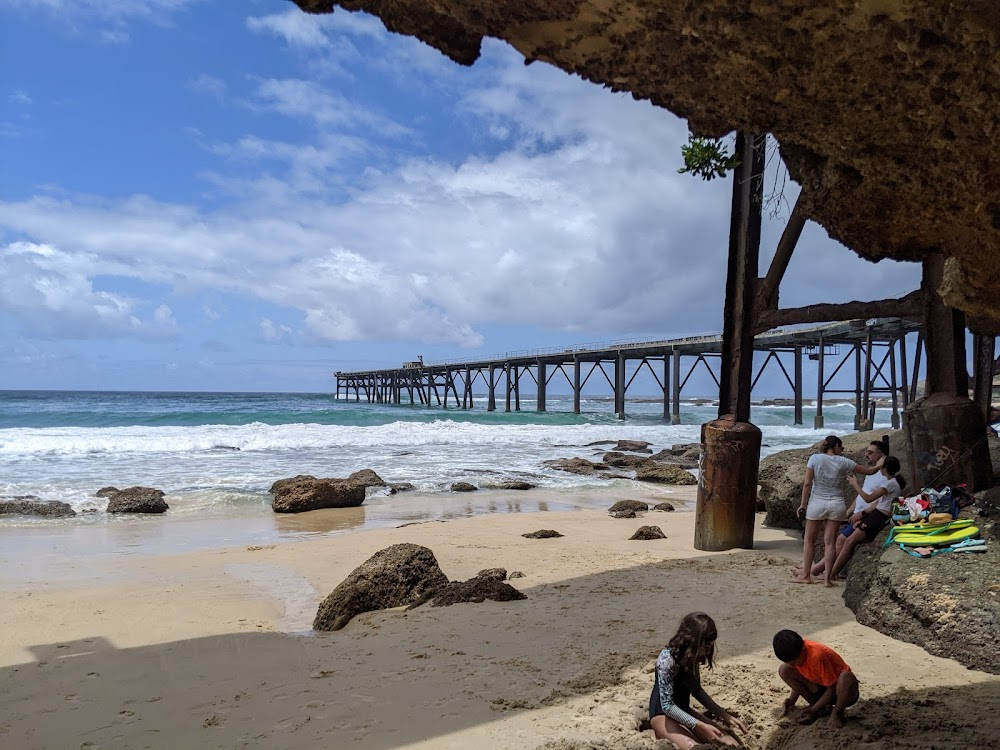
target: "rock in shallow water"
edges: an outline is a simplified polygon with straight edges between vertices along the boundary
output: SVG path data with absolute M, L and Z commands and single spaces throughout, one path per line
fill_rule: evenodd
M 0 500 L 0 515 L 23 515 L 41 517 L 69 517 L 77 515 L 69 504 L 58 501 L 47 502 L 36 499 L 17 498 L 13 500 Z
M 324 508 L 335 508 L 356 507 L 362 505 L 365 499 L 365 485 L 353 481 L 337 479 L 319 479 L 306 475 L 302 475 L 289 479 L 279 480 L 272 485 L 271 492 L 273 493 L 272 508 L 276 513 L 295 513 Z
M 319 631 L 333 631 L 341 629 L 355 616 L 362 613 L 412 604 L 448 583 L 432 551 L 420 545 L 402 543 L 379 551 L 357 568 L 322 601 L 312 626 Z
M 124 489 L 110 495 L 107 511 L 109 513 L 127 513 L 158 514 L 166 512 L 169 507 L 164 498 L 164 491 L 153 488 L 136 486 Z
M 459 482 L 454 482 L 451 486 L 451 491 L 456 492 L 471 492 L 479 490 L 475 485 L 468 482 L 461 481 Z

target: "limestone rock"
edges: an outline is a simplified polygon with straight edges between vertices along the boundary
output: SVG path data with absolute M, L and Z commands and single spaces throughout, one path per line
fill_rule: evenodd
M 477 577 L 484 578 L 492 578 L 498 581 L 503 581 L 507 579 L 507 571 L 503 568 L 491 568 L 482 570 L 477 573 Z
M 653 508 L 654 511 L 658 511 L 671 512 L 675 510 L 675 508 L 672 503 L 666 502 L 656 504 Z
M 563 458 L 543 461 L 543 465 L 556 469 L 582 475 L 593 475 L 598 472 L 605 471 L 609 468 L 606 464 L 592 462 L 586 459 L 580 458 Z
M 654 540 L 668 538 L 658 526 L 647 525 L 639 528 L 629 540 Z
M 316 480 L 316 477 L 309 475 L 298 475 L 294 477 L 276 480 L 269 489 L 269 491 L 272 495 L 278 493 L 282 488 L 307 480 Z
M 636 467 L 636 480 L 678 485 L 696 485 L 698 480 L 689 472 L 676 466 L 646 462 Z
M 651 458 L 645 456 L 627 455 L 618 451 L 614 451 L 603 454 L 602 462 L 607 465 L 618 468 L 633 468 Z
M 406 482 L 395 482 L 389 484 L 390 494 L 394 494 L 400 492 L 411 491 L 416 489 L 414 484 Z
M 622 500 L 613 504 L 608 510 L 609 513 L 614 513 L 624 511 L 642 511 L 644 512 L 648 510 L 648 504 L 642 501 L 630 500 Z
M 384 487 L 389 485 L 373 470 L 366 468 L 353 473 L 345 480 L 366 488 L 369 487 Z
M 517 480 L 504 480 L 491 485 L 491 488 L 505 490 L 516 490 L 521 491 L 533 489 L 536 485 L 527 481 Z
M 106 486 L 98 490 L 95 494 L 96 497 L 101 498 L 105 498 L 110 497 L 119 492 L 119 488 L 112 486 Z
M 75 516 L 76 512 L 69 504 L 59 501 L 41 501 L 33 496 L 20 496 L 13 499 L 0 499 L 0 515 L 22 515 L 53 518 Z
M 319 631 L 333 631 L 341 629 L 355 616 L 362 613 L 412 604 L 426 594 L 444 586 L 448 581 L 431 550 L 415 544 L 403 543 L 379 551 L 357 568 L 321 602 L 312 627 Z
M 460 582 L 456 581 L 450 582 L 438 589 L 431 595 L 425 596 L 424 599 L 430 599 L 432 607 L 444 607 L 459 603 L 481 603 L 488 599 L 494 601 L 503 602 L 527 599 L 527 596 L 510 585 L 492 577 L 477 576 L 466 581 Z M 420 602 L 414 604 L 411 608 L 419 606 Z
M 635 519 L 637 516 L 635 510 L 623 510 L 616 512 L 612 513 L 611 516 L 616 519 Z
M 984 554 L 947 553 L 928 559 L 913 558 L 894 546 L 882 550 L 885 532 L 872 543 L 858 547 L 852 559 L 844 596 L 845 603 L 853 610 L 859 622 L 897 639 L 920 645 L 931 654 L 953 659 L 971 669 L 1000 674 L 1000 652 L 996 647 L 997 624 L 1000 620 L 1000 597 L 989 594 L 999 588 L 996 566 L 990 559 L 1000 541 L 1000 532 L 995 521 L 978 520 L 977 525 L 990 550 Z
M 362 505 L 365 499 L 365 485 L 341 479 L 318 479 L 307 476 L 300 476 L 286 480 L 280 480 L 272 486 L 273 497 L 272 508 L 275 513 L 296 513 L 325 508 L 337 508 L 356 507 Z
M 107 513 L 136 513 L 157 514 L 166 512 L 169 507 L 164 498 L 164 491 L 157 489 L 137 486 L 121 490 L 110 496 L 107 508 Z
M 452 492 L 471 492 L 479 490 L 475 485 L 468 482 L 461 481 L 452 483 L 450 488 Z
M 652 450 L 648 447 L 652 444 L 644 441 L 630 440 L 619 440 L 613 450 L 617 451 L 634 452 L 651 454 Z
M 520 571 L 512 571 L 509 575 L 509 579 L 513 579 L 522 578 L 526 577 L 524 573 Z
M 533 539 L 541 539 L 561 537 L 564 535 L 554 530 L 548 529 L 542 529 L 534 532 L 522 534 L 523 537 Z

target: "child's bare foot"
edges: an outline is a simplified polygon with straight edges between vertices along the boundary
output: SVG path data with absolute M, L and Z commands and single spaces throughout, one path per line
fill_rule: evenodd
M 843 713 L 835 709 L 831 714 L 829 721 L 831 726 L 838 729 L 843 727 L 845 723 L 845 718 Z
M 826 579 L 824 583 L 825 587 L 828 588 L 832 588 L 838 586 L 839 584 L 835 581 L 828 579 Z
M 809 584 L 813 583 L 811 577 L 806 577 L 799 575 L 789 580 L 789 582 L 800 584 Z
M 798 723 L 801 725 L 810 725 L 814 723 L 817 719 L 817 715 L 809 709 L 803 711 Z

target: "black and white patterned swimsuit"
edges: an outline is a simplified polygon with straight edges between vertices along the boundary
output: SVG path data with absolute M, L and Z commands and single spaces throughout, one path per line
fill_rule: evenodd
M 664 715 L 693 731 L 699 721 L 690 714 L 690 698 L 700 687 L 694 676 L 682 671 L 679 664 L 675 661 L 668 647 L 660 653 L 656 663 L 654 682 L 649 705 L 649 715 L 651 719 L 658 715 Z

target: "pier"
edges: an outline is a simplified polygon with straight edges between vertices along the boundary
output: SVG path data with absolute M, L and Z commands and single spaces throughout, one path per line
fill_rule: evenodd
M 398 368 L 336 373 L 336 396 L 383 404 L 403 404 L 469 409 L 474 407 L 474 390 L 477 384 L 480 398 L 485 390 L 487 410 L 521 411 L 523 406 L 544 413 L 550 384 L 565 382 L 573 396 L 573 413 L 580 413 L 581 391 L 590 382 L 604 383 L 614 397 L 614 412 L 624 420 L 626 393 L 639 374 L 647 371 L 662 391 L 663 419 L 679 425 L 683 391 L 695 371 L 707 372 L 718 388 L 721 382 L 722 336 L 694 336 L 666 340 L 617 341 L 604 345 L 508 352 L 496 356 L 432 362 L 412 361 Z M 898 317 L 839 322 L 788 330 L 772 330 L 754 337 L 754 350 L 766 354 L 756 368 L 751 386 L 755 387 L 767 368 L 779 372 L 789 387 L 794 406 L 794 424 L 803 424 L 804 393 L 803 358 L 816 361 L 817 374 L 814 387 L 808 390 L 816 399 L 815 428 L 823 427 L 822 401 L 832 395 L 855 399 L 855 427 L 860 430 L 872 425 L 876 396 L 891 401 L 893 427 L 899 426 L 901 412 L 915 397 L 922 348 L 919 323 Z M 917 344 L 909 360 L 905 335 L 917 332 Z M 524 395 L 533 402 L 522 403 L 522 386 L 526 386 Z

